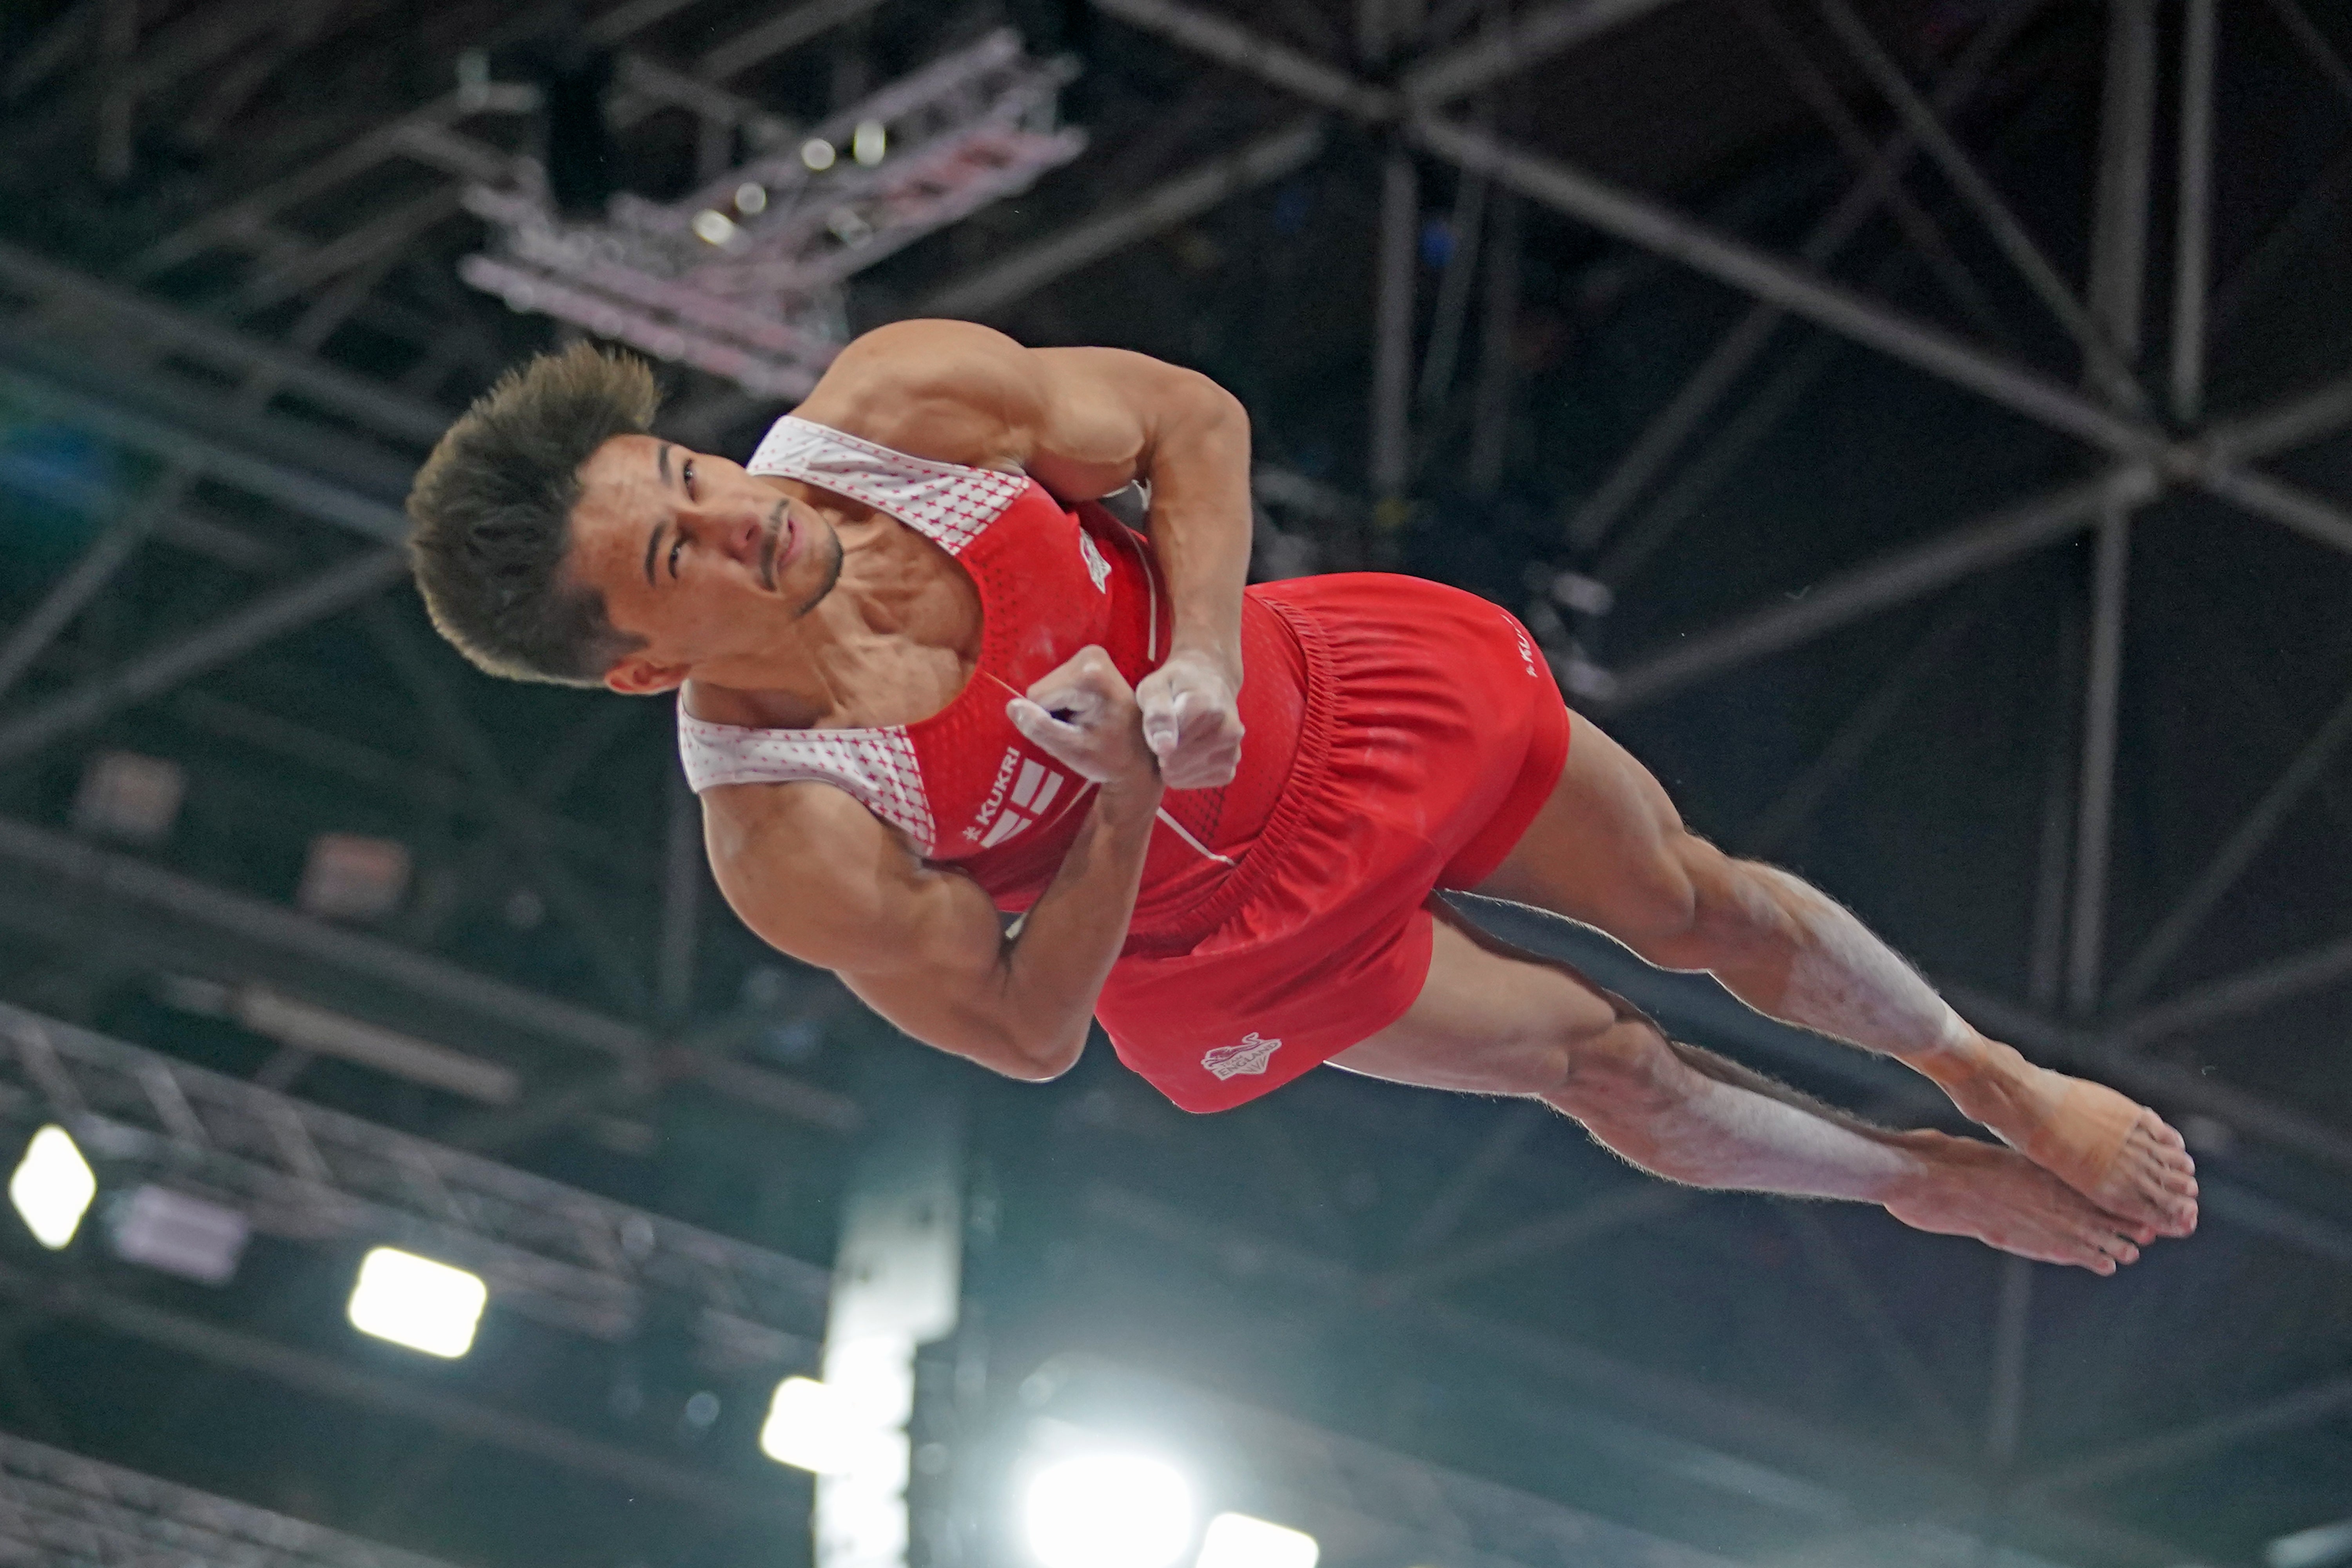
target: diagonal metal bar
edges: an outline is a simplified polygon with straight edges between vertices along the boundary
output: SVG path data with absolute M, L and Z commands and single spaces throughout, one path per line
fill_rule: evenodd
M 1554 4 L 1528 13 L 1491 34 L 1407 69 L 1400 83 L 1404 96 L 1417 107 L 1432 108 L 1472 93 L 1505 77 L 1523 72 L 1549 57 L 1662 8 L 1672 0 L 1559 0 Z
M 0 645 L 0 695 L 4 697 L 80 610 L 104 588 L 161 520 L 176 509 L 186 487 L 179 470 L 170 470 L 104 529 L 67 574 Z
M 2216 851 L 2126 967 L 2113 987 L 2109 1005 L 2125 1006 L 2137 1001 L 2268 843 L 2295 805 L 2318 780 L 2352 734 L 2352 693 L 2347 693 L 2305 745 Z
M 2042 1473 L 2020 1489 L 2037 1497 L 2107 1481 L 2175 1464 L 2271 1434 L 2327 1419 L 2352 1407 L 2352 1377 L 2336 1377 L 2237 1412 L 2184 1426 Z
M 1133 202 L 1096 216 L 1062 233 L 1026 247 L 936 291 L 917 309 L 919 315 L 980 318 L 1010 305 L 1054 279 L 1083 268 L 1130 245 L 1188 220 L 1253 187 L 1281 178 L 1306 165 L 1322 152 L 1327 137 L 1320 116 L 1297 122 L 1230 155 L 1213 160 L 1157 185 Z
M 1469 171 L 1502 181 L 1528 196 L 1623 240 L 1650 249 L 1969 390 L 2044 425 L 2118 456 L 2143 457 L 2155 450 L 2153 433 L 2029 368 L 2013 364 L 1860 294 L 1566 164 L 1507 146 L 1458 123 L 1426 117 L 1414 121 L 1413 132 L 1423 144 Z
M 0 726 L 0 765 L 18 761 L 55 741 L 212 668 L 277 636 L 334 613 L 383 589 L 406 573 L 406 558 L 397 551 L 373 551 L 351 558 L 310 578 L 269 594 L 188 637 L 147 654 L 40 704 Z
M 1809 54 L 1769 0 L 1739 0 L 1739 13 L 1748 28 L 1764 42 L 1780 65 L 1781 72 L 1862 177 L 1870 178 L 1879 163 L 1879 153 L 1820 65 Z M 2008 346 L 2009 333 L 1973 273 L 1954 252 L 1939 223 L 1897 181 L 1886 186 L 1885 203 L 1902 237 L 1926 264 L 1954 302 L 1987 337 Z
M 1890 101 L 1942 173 L 2037 296 L 2073 337 L 2095 369 L 2102 389 L 2127 407 L 2139 409 L 2145 403 L 2114 340 L 2077 298 L 2021 223 L 1845 0 L 1816 0 L 1819 10 L 1867 75 Z
M 1397 93 L 1359 80 L 1354 75 L 1261 36 L 1223 17 L 1162 0 L 1092 0 L 1097 8 L 1146 31 L 1153 32 L 1240 71 L 1265 80 L 1318 106 L 1367 121 L 1384 121 L 1396 118 L 1401 104 Z
M 1683 1210 L 1694 1200 L 1696 1190 L 1662 1184 L 1645 1184 L 1514 1226 L 1495 1236 L 1471 1242 L 1448 1256 L 1379 1278 L 1370 1288 L 1390 1297 L 1433 1296 L 1463 1280 L 1537 1256 L 1565 1249 L 1609 1232 L 1662 1218 Z
M 2185 0 L 2183 32 L 2171 352 L 2169 366 L 2169 403 L 2174 418 L 2186 426 L 2202 415 L 2208 281 L 2210 256 L 2213 92 L 2217 49 L 2216 0 Z
M 2223 467 L 2274 455 L 2352 426 L 2352 374 L 2301 396 L 2244 418 L 2221 422 L 2208 428 L 2197 445 L 2210 460 Z
M 2297 43 L 2340 98 L 2352 106 L 2352 72 L 2296 0 L 2268 0 L 2268 4 Z
M 1647 705 L 1711 677 L 2007 562 L 2081 530 L 2116 495 L 2142 500 L 2156 493 L 2158 480 L 2149 467 L 2129 464 L 2106 476 L 2059 489 L 2007 508 L 1923 544 L 1903 550 L 1825 582 L 1794 604 L 1783 604 L 1749 615 L 1620 670 L 1606 705 L 1615 712 Z
M 1964 1459 L 1970 1448 L 1957 1414 L 1916 1352 L 1889 1315 L 1884 1302 L 1827 1224 L 1806 1204 L 1782 1201 L 1770 1206 L 1796 1238 L 1816 1271 L 1825 1278 L 1866 1340 L 1882 1367 L 1921 1416 L 1940 1447 L 1956 1458 Z
M 2336 984 L 2352 974 L 2352 938 L 2342 938 L 2314 949 L 2243 972 L 2128 1017 L 2116 1027 L 2114 1037 L 2119 1044 L 2135 1048 L 2250 1013 Z
M 1409 1258 L 1425 1251 L 1450 1237 L 1486 1187 L 1511 1161 L 1533 1133 L 1555 1119 L 1549 1109 L 1533 1102 L 1522 1102 L 1505 1110 L 1470 1159 L 1462 1165 L 1406 1232 L 1397 1255 Z
M 457 765 L 469 776 L 505 835 L 520 853 L 533 879 L 594 957 L 600 981 L 625 1010 L 643 1014 L 650 998 L 637 958 L 606 920 L 597 899 L 561 859 L 541 833 L 537 817 L 517 794 L 493 745 L 404 620 L 385 610 L 364 617 L 370 636 L 421 708 Z
M 1567 531 L 1571 542 L 1586 549 L 1597 544 L 1753 362 L 1787 312 L 1769 303 L 1754 306 L 1717 343 L 1570 519 Z M 1866 173 L 1806 237 L 1797 253 L 1811 267 L 1822 268 L 1840 255 L 1894 190 L 1919 147 L 1916 136 L 1906 129 L 1882 142 Z M 1936 87 L 1933 105 L 1940 114 L 1957 106 L 1979 84 L 1985 72 L 2027 21 L 2043 8 L 2046 0 L 2015 0 L 1981 27 Z
M 2248 468 L 2232 468 L 2201 473 L 2199 481 L 2208 491 L 2338 552 L 2352 552 L 2352 514 L 2299 488 Z
M 709 81 L 722 81 L 788 50 L 835 26 L 842 26 L 878 7 L 881 0 L 808 0 L 734 37 L 705 52 L 696 62 L 696 73 Z
M 1984 1449 L 1997 1469 L 2006 1472 L 2015 1460 L 2022 1432 L 2031 1342 L 2033 1270 L 2028 1259 L 2012 1255 L 2002 1258 L 1994 1314 L 1994 1364 L 1987 1405 Z
M 1744 854 L 1756 859 L 1771 859 L 1799 826 L 1816 809 L 1835 784 L 1861 762 L 1906 705 L 1914 687 L 1926 675 L 1943 665 L 1952 647 L 1980 616 L 1987 600 L 1973 593 L 1958 602 L 1947 605 L 1899 661 L 1843 721 L 1825 748 L 1736 839 Z

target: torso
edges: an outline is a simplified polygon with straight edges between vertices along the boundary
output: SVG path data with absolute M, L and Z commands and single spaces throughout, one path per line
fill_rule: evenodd
M 777 424 L 748 468 L 798 489 L 841 529 L 843 576 L 817 612 L 837 616 L 839 655 L 827 654 L 828 689 L 819 698 L 688 689 L 680 706 L 681 742 L 690 776 L 715 815 L 732 811 L 744 785 L 834 785 L 905 835 L 917 855 L 969 871 L 1005 910 L 1027 908 L 1060 865 L 1092 789 L 1021 736 L 1003 713 L 1005 701 L 1089 645 L 1102 646 L 1132 684 L 1166 656 L 1168 605 L 1148 543 L 1096 506 L 1066 509 L 1024 477 L 914 458 L 790 417 Z M 1246 852 L 1280 792 L 1304 709 L 1304 662 L 1273 610 L 1244 604 L 1244 768 L 1232 787 L 1171 793 L 1146 868 L 1139 917 L 1190 906 Z

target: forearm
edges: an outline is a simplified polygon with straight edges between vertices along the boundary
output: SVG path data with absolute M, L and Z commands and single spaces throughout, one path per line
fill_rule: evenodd
M 1241 679 L 1239 622 L 1251 549 L 1250 440 L 1247 412 L 1231 395 L 1202 378 L 1180 410 L 1166 418 L 1157 431 L 1141 474 L 1150 486 L 1150 532 L 1170 596 L 1172 614 L 1171 653 L 1188 651 L 1210 656 L 1238 689 Z
M 1053 881 L 1004 942 L 992 985 L 994 1020 L 1009 1051 L 1037 1078 L 1055 1077 L 1074 1063 L 1084 1047 L 1095 1004 L 1126 939 L 1161 791 L 1155 781 L 1099 792 Z

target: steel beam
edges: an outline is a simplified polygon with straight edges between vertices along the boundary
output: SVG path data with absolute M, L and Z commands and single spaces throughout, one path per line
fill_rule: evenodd
M 2352 553 L 2352 512 L 2294 486 L 2250 469 L 2240 468 L 2200 473 L 2198 482 L 2209 492 L 2337 552 Z
M 2066 996 L 2070 1012 L 2082 1017 L 2095 1009 L 2100 987 L 2112 847 L 2116 755 L 2118 744 L 2127 574 L 2132 507 L 2111 500 L 2104 504 L 2095 539 L 2081 761 L 2077 774 L 2078 799 L 2074 837 L 2075 864 L 2068 927 Z
M 29 1555 L 12 1559 L 30 1563 L 173 1565 L 177 1568 L 448 1568 L 439 1562 L 369 1542 L 12 1436 L 0 1435 L 0 1536 Z
M 2011 363 L 1816 274 L 1715 232 L 1661 205 L 1559 162 L 1511 148 L 1460 124 L 1423 116 L 1412 123 L 1416 141 L 1465 169 L 1503 182 L 1522 194 L 1627 242 L 1653 250 L 1960 386 L 2101 450 L 2133 458 L 2151 456 L 2158 444 L 2154 434 L 2137 422 L 2121 417 L 2032 369 Z
M 91 1324 L 99 1329 L 380 1415 L 418 1421 L 456 1436 L 699 1510 L 784 1526 L 799 1502 L 791 1489 L 760 1488 L 683 1468 L 540 1421 L 441 1391 L 429 1384 L 393 1378 L 71 1281 L 48 1279 L 12 1265 L 0 1264 L 0 1293 L 51 1316 Z
M 1147 31 L 1153 32 L 1247 75 L 1258 77 L 1322 108 L 1376 123 L 1395 119 L 1401 107 L 1398 93 L 1361 81 L 1349 72 L 1268 39 L 1222 16 L 1168 0 L 1093 0 L 1096 8 Z
M 2171 348 L 2169 369 L 2169 405 L 2174 418 L 2185 426 L 2199 420 L 2203 413 L 2206 311 L 2210 247 L 2213 96 L 2217 47 L 2216 0 L 2187 0 L 2184 8 Z
M 2137 411 L 2144 403 L 2127 367 L 2128 352 L 2112 336 L 2111 324 L 2101 322 L 2083 305 L 2038 246 L 1845 0 L 1816 0 L 1819 10 L 1867 75 L 1898 111 L 1913 134 L 2034 293 L 2073 337 L 2096 372 L 2100 386 L 2119 405 Z
M 2336 1377 L 2269 1400 L 2244 1410 L 2185 1426 L 2041 1473 L 2020 1489 L 2024 1495 L 2040 1496 L 2095 1485 L 2176 1464 L 2274 1433 L 2323 1421 L 2352 1408 L 2352 1377 Z
M 2211 856 L 2171 910 L 2165 915 L 2116 981 L 2108 999 L 2110 1007 L 2127 1006 L 2139 999 L 2284 823 L 2287 815 L 2323 774 L 2352 733 L 2352 693 L 2347 693 L 2293 761 Z
M 1610 711 L 1624 711 L 1652 703 L 1722 672 L 1782 650 L 2006 562 L 2082 530 L 2117 495 L 2143 499 L 2156 493 L 2158 480 L 2147 466 L 2126 466 L 2099 479 L 2058 489 L 1825 581 L 1794 604 L 1782 603 L 1678 643 L 1670 650 L 1621 668 L 1605 705 Z
M 220 937 L 257 956 L 372 983 L 484 1022 L 628 1064 L 647 1060 L 663 1041 L 644 1028 L 561 999 L 516 987 L 391 942 L 306 917 L 278 904 L 196 882 L 128 856 L 112 854 L 33 825 L 0 816 L 0 862 L 18 868 L 17 887 L 40 879 L 100 908 L 159 915 Z M 771 1069 L 719 1059 L 695 1063 L 689 1076 L 708 1079 L 730 1095 L 802 1122 L 836 1132 L 855 1131 L 863 1119 L 858 1105 L 845 1097 Z
M 2306 56 L 2326 79 L 2331 89 L 2348 105 L 2352 105 L 2352 72 L 2296 0 L 2267 0 L 2270 5 Z
M 927 316 L 984 318 L 1055 280 L 1209 210 L 1237 195 L 1295 172 L 1318 156 L 1327 140 L 1322 120 L 1318 117 L 1297 121 L 1232 154 L 1215 159 L 1157 185 L 1133 202 L 1097 215 L 1062 233 L 1027 246 L 933 292 L 913 313 Z
M 2352 936 L 2244 971 L 2129 1016 L 2117 1025 L 2114 1036 L 2120 1044 L 2135 1049 L 2332 985 L 2352 975 Z
M 35 608 L 9 632 L 5 643 L 0 643 L 0 696 L 4 696 L 82 609 L 107 584 L 163 517 L 177 508 L 183 486 L 175 474 L 167 474 L 157 489 L 135 500 L 110 523 Z
M 2011 1256 L 2002 1258 L 1993 1327 L 1994 1363 L 1987 1405 L 1984 1451 L 1997 1472 L 2006 1474 L 2017 1458 L 2023 1428 L 2031 1335 L 2032 1265 L 2025 1258 Z
M 1786 1202 L 1773 1205 L 1775 1214 L 1794 1235 L 1815 1271 L 1826 1279 L 1865 1339 L 1884 1371 L 1917 1413 L 1939 1447 L 1963 1463 L 1970 1452 L 1959 1420 L 1933 1375 L 1889 1313 L 1879 1294 L 1831 1229 L 1808 1203 Z
M 1523 211 L 1522 200 L 1511 192 L 1492 192 L 1489 196 L 1493 231 L 1486 242 L 1487 269 L 1468 470 L 1473 489 L 1488 496 L 1499 489 L 1508 452 L 1514 388 L 1517 381 L 1516 338 Z
M 1643 1225 L 1684 1211 L 1696 1197 L 1693 1189 L 1654 1183 L 1645 1183 L 1509 1226 L 1498 1234 L 1471 1241 L 1449 1254 L 1375 1278 L 1369 1288 L 1388 1299 L 1412 1295 L 1435 1296 L 1454 1284 L 1507 1265 L 1570 1247 L 1618 1229 Z
M 1411 402 L 1419 219 L 1419 174 L 1410 153 L 1399 146 L 1391 150 L 1382 166 L 1381 211 L 1377 244 L 1368 476 L 1373 494 L 1383 500 L 1392 500 L 1405 490 L 1411 473 L 1410 405 Z
M 852 21 L 877 8 L 881 0 L 808 0 L 751 27 L 706 51 L 695 63 L 696 74 L 711 82 L 722 81 L 788 50 L 832 28 Z
M 378 592 L 407 574 L 406 557 L 394 551 L 372 551 L 352 557 L 310 578 L 266 595 L 194 633 L 147 653 L 39 704 L 0 726 L 0 766 L 22 759 L 57 740 L 226 662 L 274 637 L 341 610 Z
M 1557 1114 L 1537 1102 L 1524 1101 L 1504 1108 L 1471 1158 L 1462 1164 L 1409 1228 L 1396 1253 L 1400 1263 L 1427 1251 L 1452 1235 L 1485 1189 L 1517 1153 L 1533 1133 L 1554 1121 Z
M 1399 84 L 1406 100 L 1419 108 L 1433 109 L 1526 70 L 1551 56 L 1664 7 L 1672 0 L 1557 0 L 1553 4 L 1529 11 L 1479 38 L 1411 67 Z

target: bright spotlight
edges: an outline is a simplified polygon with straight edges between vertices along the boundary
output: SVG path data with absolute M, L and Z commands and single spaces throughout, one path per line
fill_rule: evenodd
M 44 1125 L 28 1142 L 8 1186 L 10 1200 L 36 1238 L 51 1250 L 63 1249 L 72 1239 L 98 1189 L 95 1175 L 68 1134 L 59 1125 Z
M 836 160 L 836 150 L 831 142 L 819 137 L 805 141 L 801 149 L 801 157 L 804 166 L 813 172 L 823 172 L 832 167 Z
M 880 163 L 886 155 L 887 142 L 886 126 L 880 121 L 866 121 L 856 125 L 852 141 L 852 156 L 858 164 L 870 166 Z
M 429 1354 L 454 1360 L 467 1353 L 487 1299 L 487 1287 L 479 1276 L 388 1247 L 371 1250 L 362 1261 L 348 1307 L 349 1321 L 360 1331 Z
M 690 222 L 690 227 L 697 237 L 712 246 L 723 246 L 732 238 L 738 230 L 733 221 L 714 208 L 707 208 L 697 213 Z
M 756 216 L 764 211 L 768 201 L 768 193 L 762 185 L 755 182 L 747 182 L 739 185 L 735 195 L 735 203 L 738 210 L 747 216 Z
M 806 1377 L 790 1377 L 778 1384 L 759 1440 L 761 1451 L 775 1461 L 821 1474 L 841 1474 L 856 1467 L 862 1439 L 869 1437 L 871 1428 L 860 1424 L 842 1392 Z
M 1181 1558 L 1193 1534 L 1193 1505 L 1189 1485 L 1178 1470 L 1160 1461 L 1135 1455 L 1104 1455 L 1061 1461 L 1041 1471 L 1031 1483 L 1026 1499 L 1025 1523 L 1031 1551 L 1044 1568 L 1169 1568 Z
M 1195 1568 L 1315 1568 L 1319 1556 L 1319 1546 L 1313 1536 L 1246 1515 L 1230 1512 L 1218 1515 L 1209 1522 Z

